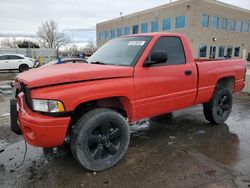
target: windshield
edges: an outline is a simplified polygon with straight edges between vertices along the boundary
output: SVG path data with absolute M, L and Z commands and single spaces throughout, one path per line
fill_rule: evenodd
M 109 41 L 92 55 L 88 60 L 89 63 L 103 64 L 112 65 L 131 66 L 132 65 L 137 61 L 139 56 L 141 55 L 151 38 L 152 37 L 127 37 L 125 38 L 121 38 Z

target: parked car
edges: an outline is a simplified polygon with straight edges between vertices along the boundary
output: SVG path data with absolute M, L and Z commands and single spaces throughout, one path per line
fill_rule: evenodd
M 54 60 L 47 63 L 41 66 L 44 66 L 42 67 L 49 66 L 59 64 L 74 63 L 86 63 L 86 60 L 81 58 L 65 58 L 60 60 L 62 61 L 59 63 L 58 64 L 58 60 Z
M 230 59 L 203 61 L 193 58 L 191 49 L 187 38 L 180 34 L 162 33 L 152 33 L 126 36 L 109 41 L 88 59 L 89 63 L 67 64 L 56 66 L 50 66 L 26 72 L 17 76 L 11 102 L 11 130 L 18 134 L 22 134 L 27 142 L 32 145 L 46 148 L 60 146 L 66 142 L 70 144 L 73 155 L 84 168 L 94 171 L 100 171 L 113 166 L 121 160 L 128 148 L 130 137 L 129 125 L 139 120 L 156 116 L 199 104 L 203 104 L 203 110 L 206 119 L 213 124 L 223 124 L 229 116 L 231 111 L 233 102 L 232 93 L 238 92 L 245 87 L 246 63 L 243 59 Z
M 34 61 L 32 58 L 29 58 L 23 55 L 17 54 L 1 54 L 0 57 L 0 70 L 19 70 L 19 72 L 27 71 L 28 69 L 33 68 L 35 62 Z

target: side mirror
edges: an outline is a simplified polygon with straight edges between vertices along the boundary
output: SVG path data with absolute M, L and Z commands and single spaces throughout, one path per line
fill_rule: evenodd
M 167 62 L 168 59 L 167 54 L 165 51 L 161 50 L 157 50 L 157 51 L 152 52 L 150 56 L 150 60 L 146 61 L 144 64 L 145 67 L 148 67 L 152 65 L 159 64 Z

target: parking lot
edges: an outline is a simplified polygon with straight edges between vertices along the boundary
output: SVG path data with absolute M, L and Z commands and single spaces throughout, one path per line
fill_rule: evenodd
M 203 116 L 201 105 L 175 112 L 171 115 L 161 118 L 142 121 L 131 127 L 131 142 L 127 153 L 125 157 L 119 164 L 112 168 L 102 172 L 91 172 L 84 169 L 74 160 L 67 147 L 50 150 L 28 146 L 27 154 L 23 165 L 17 168 L 22 162 L 25 151 L 25 146 L 22 136 L 18 136 L 10 131 L 9 100 L 10 94 L 1 93 L 0 99 L 0 187 L 64 187 L 68 186 L 73 187 L 193 187 L 197 186 L 206 187 L 249 187 L 250 181 L 250 138 L 250 96 L 246 94 L 242 93 L 235 95 L 233 109 L 231 115 L 224 125 L 212 125 L 207 122 Z M 14 74 L 2 77 L 2 80 L 14 77 Z

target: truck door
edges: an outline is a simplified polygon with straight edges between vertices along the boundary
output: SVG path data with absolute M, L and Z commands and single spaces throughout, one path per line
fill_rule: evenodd
M 135 118 L 141 118 L 150 117 L 173 111 L 179 109 L 190 106 L 194 103 L 196 95 L 197 81 L 197 73 L 196 66 L 194 62 L 186 62 L 185 54 L 181 40 L 179 37 L 160 37 L 156 42 L 151 51 L 148 58 L 149 59 L 151 53 L 157 50 L 166 51 L 168 58 L 166 62 L 161 64 L 156 64 L 152 66 L 148 67 L 143 67 L 135 66 L 135 88 L 136 92 L 135 109 Z

